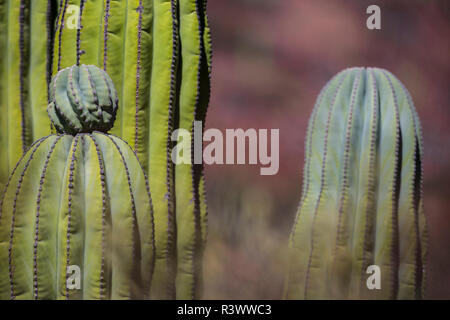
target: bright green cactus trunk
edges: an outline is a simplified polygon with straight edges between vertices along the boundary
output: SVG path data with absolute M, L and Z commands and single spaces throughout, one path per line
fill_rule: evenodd
M 133 150 L 121 139 L 98 132 L 75 135 L 53 135 L 37 140 L 18 163 L 14 170 L 0 204 L 0 299 L 133 299 L 150 297 L 150 291 L 155 254 L 152 207 L 147 179 Z M 79 267 L 80 288 L 76 288 L 72 270 L 73 266 Z
M 53 73 L 74 64 L 92 64 L 103 68 L 111 77 L 117 89 L 120 105 L 115 124 L 111 132 L 129 142 L 137 154 L 149 176 L 155 213 L 156 258 L 153 296 L 159 298 L 198 298 L 201 282 L 201 257 L 206 236 L 206 209 L 202 165 L 180 165 L 175 168 L 171 159 L 173 144 L 171 137 L 174 129 L 185 128 L 192 132 L 194 120 L 204 121 L 209 98 L 209 89 L 211 65 L 211 38 L 206 16 L 206 0 L 150 0 L 106 1 L 60 0 L 56 29 L 54 50 Z M 74 14 L 68 10 L 72 4 L 80 9 L 79 29 L 71 29 L 66 26 Z
M 422 198 L 422 161 L 423 149 L 419 119 L 407 90 L 392 74 L 384 70 L 371 68 L 352 68 L 339 73 L 329 82 L 320 95 L 311 117 L 307 134 L 303 191 L 302 198 L 291 237 L 289 273 L 286 280 L 285 295 L 287 299 L 361 299 L 418 299 L 423 297 L 425 285 L 425 261 L 427 249 L 427 240 Z M 369 265 L 378 265 L 381 271 L 381 289 L 368 289 L 367 280 L 370 275 L 366 272 Z
M 177 276 L 176 280 L 177 298 L 196 297 L 195 288 L 200 285 L 201 261 L 202 249 L 206 236 L 206 208 L 201 206 L 205 204 L 203 197 L 203 183 L 201 166 L 180 164 L 175 169 L 176 218 L 177 232 Z M 208 72 L 209 68 L 207 55 L 205 41 L 203 31 L 205 27 L 205 21 L 202 17 L 204 9 L 199 1 L 191 0 L 189 1 L 180 1 L 179 5 L 180 15 L 180 31 L 182 64 L 179 94 L 179 123 L 177 128 L 188 130 L 191 134 L 191 163 L 194 163 L 194 120 L 203 121 L 206 112 L 209 84 Z
M 46 113 L 47 99 L 47 85 L 50 80 L 50 76 L 52 49 L 53 25 L 56 14 L 56 7 L 52 0 L 0 0 L 0 50 L 2 57 L 0 64 L 0 122 L 0 187 L 2 191 L 11 171 L 22 154 L 30 145 L 33 141 L 50 133 L 50 123 Z

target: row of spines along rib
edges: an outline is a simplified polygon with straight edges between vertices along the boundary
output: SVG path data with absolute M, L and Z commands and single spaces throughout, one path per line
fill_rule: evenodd
M 427 239 L 422 200 L 422 184 L 423 176 L 422 163 L 423 147 L 419 120 L 409 94 L 402 84 L 390 73 L 381 69 L 365 68 L 353 68 L 341 72 L 330 81 L 320 94 L 310 119 L 305 147 L 305 159 L 303 193 L 291 237 L 289 271 L 286 279 L 285 294 L 288 299 L 342 298 L 401 299 L 417 299 L 423 297 L 425 287 Z M 381 289 L 369 290 L 366 282 L 370 274 L 366 273 L 368 265 L 378 265 L 381 270 Z
M 125 142 L 118 138 L 98 133 L 73 136 L 67 135 L 52 135 L 36 141 L 15 168 L 8 183 L 9 187 L 0 202 L 0 271 L 0 299 L 139 299 L 149 298 L 155 254 L 152 207 L 147 179 L 134 153 Z M 81 285 L 80 289 L 68 287 L 72 273 L 69 266 L 78 266 L 81 271 L 79 278 Z
M 201 257 L 206 236 L 206 207 L 202 165 L 179 165 L 176 169 L 171 160 L 173 144 L 171 137 L 174 129 L 183 128 L 192 131 L 194 120 L 204 121 L 209 100 L 209 88 L 211 68 L 211 37 L 206 15 L 206 0 L 143 0 L 111 1 L 60 0 L 55 34 L 53 72 L 74 64 L 93 64 L 103 68 L 111 77 L 119 94 L 119 107 L 116 122 L 111 132 L 128 141 L 137 154 L 149 174 L 156 219 L 157 256 L 155 269 L 154 286 L 155 295 L 164 298 L 197 298 L 200 284 Z M 66 24 L 71 4 L 80 7 L 79 29 L 69 29 Z
M 53 0 L 0 0 L 0 50 L 2 57 L 0 64 L 0 184 L 1 191 L 12 169 L 24 151 L 30 146 L 33 141 L 50 133 L 50 123 L 46 111 L 48 99 L 47 94 L 47 87 L 51 77 L 52 41 L 54 33 L 54 22 L 56 15 L 56 6 Z

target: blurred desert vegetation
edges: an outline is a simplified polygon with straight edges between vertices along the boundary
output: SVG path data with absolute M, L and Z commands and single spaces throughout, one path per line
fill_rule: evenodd
M 450 181 L 450 93 L 449 89 L 450 61 L 450 0 L 392 0 L 386 1 L 344 0 L 210 0 L 208 6 L 214 49 L 211 103 L 207 118 L 206 128 L 280 128 L 280 170 L 276 176 L 259 176 L 259 166 L 235 165 L 215 165 L 206 167 L 209 220 L 208 243 L 205 255 L 205 299 L 280 299 L 282 292 L 288 239 L 301 193 L 306 125 L 317 95 L 328 79 L 342 69 L 352 66 L 374 66 L 388 69 L 396 75 L 411 92 L 423 126 L 425 149 L 425 208 L 429 223 L 430 238 L 428 298 L 450 298 L 450 200 L 448 188 Z M 382 30 L 368 30 L 366 26 L 366 7 L 377 3 L 381 8 Z

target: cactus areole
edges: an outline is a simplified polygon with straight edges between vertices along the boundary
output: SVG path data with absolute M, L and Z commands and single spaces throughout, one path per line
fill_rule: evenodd
M 61 70 L 53 79 L 48 113 L 58 133 L 36 140 L 19 161 L 10 176 L 4 193 L 0 199 L 0 299 L 149 299 L 155 260 L 154 221 L 148 180 L 134 152 L 126 142 L 105 132 L 112 127 L 117 109 L 117 95 L 111 80 L 105 72 L 93 66 L 80 65 Z
M 75 135 L 79 133 L 90 133 L 94 131 L 106 132 L 112 128 L 115 120 L 118 106 L 118 95 L 111 79 L 107 73 L 98 67 L 91 65 L 84 65 L 78 66 L 74 65 L 58 72 L 53 78 L 50 85 L 49 93 L 50 101 L 47 110 L 52 123 L 58 133 L 65 133 Z

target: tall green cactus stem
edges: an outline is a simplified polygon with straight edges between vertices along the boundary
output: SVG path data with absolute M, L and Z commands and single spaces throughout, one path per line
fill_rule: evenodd
M 136 155 L 127 143 L 117 137 L 103 133 L 111 126 L 117 106 L 115 89 L 106 73 L 93 66 L 81 66 L 60 71 L 51 82 L 55 87 L 49 107 L 49 114 L 60 134 L 47 136 L 36 141 L 18 163 L 9 179 L 6 190 L 0 201 L 0 299 L 118 299 L 149 298 L 155 259 L 154 226 L 152 206 L 148 181 Z M 91 72 L 93 79 L 88 79 L 85 72 Z M 91 100 L 95 91 L 97 95 L 97 100 Z M 68 81 L 71 71 L 74 79 Z
M 325 299 L 329 298 L 352 299 L 421 299 L 424 295 L 426 269 L 427 235 L 423 209 L 422 184 L 423 177 L 422 164 L 423 147 L 419 119 L 409 94 L 402 84 L 389 71 L 373 68 L 352 68 L 339 73 L 326 86 L 320 94 L 310 119 L 305 150 L 305 165 L 302 197 L 290 241 L 290 260 L 284 295 L 289 299 Z M 380 267 L 381 289 L 369 289 L 367 281 L 371 274 L 366 271 L 371 264 Z
M 155 213 L 156 259 L 153 289 L 155 298 L 198 298 L 201 281 L 200 262 L 206 236 L 206 208 L 202 167 L 183 165 L 176 169 L 171 159 L 173 143 L 171 139 L 173 130 L 180 128 L 191 130 L 194 120 L 204 121 L 209 100 L 209 89 L 211 66 L 211 38 L 206 16 L 206 0 L 142 0 L 110 1 L 60 0 L 55 38 L 53 72 L 75 64 L 91 64 L 104 68 L 117 86 L 120 107 L 115 124 L 111 132 L 129 142 L 138 155 L 145 169 L 149 174 Z M 78 5 L 80 13 L 78 29 L 69 29 L 66 23 L 72 13 L 67 10 L 72 5 Z
M 50 71 L 52 54 L 53 26 L 56 13 L 56 8 L 51 0 L 35 0 L 31 1 L 21 0 L 0 0 L 0 50 L 2 57 L 0 64 L 0 122 L 0 187 L 2 191 L 12 169 L 23 153 L 33 141 L 50 133 L 50 123 L 46 114 L 47 98 L 47 88 L 51 75 Z
M 201 272 L 201 258 L 205 235 L 205 217 L 202 213 L 201 207 L 202 201 L 200 183 L 202 183 L 201 166 L 195 165 L 196 161 L 194 153 L 194 138 L 191 141 L 191 164 L 178 164 L 175 169 L 175 182 L 176 208 L 184 208 L 176 211 L 177 236 L 177 274 L 176 285 L 178 298 L 190 297 L 195 298 L 196 294 L 195 288 L 200 285 L 198 276 Z M 209 96 L 209 92 L 201 92 L 209 88 L 209 78 L 201 78 L 209 74 L 204 36 L 205 22 L 202 18 L 203 7 L 199 7 L 198 0 L 180 1 L 180 31 L 182 64 L 179 103 L 179 123 L 177 127 L 188 130 L 194 137 L 194 120 L 204 121 L 205 117 L 207 102 L 201 100 Z

